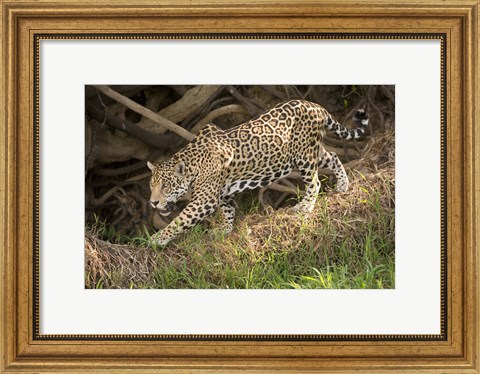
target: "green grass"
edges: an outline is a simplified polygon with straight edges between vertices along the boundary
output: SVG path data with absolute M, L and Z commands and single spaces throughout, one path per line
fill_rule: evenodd
M 114 252 L 102 263 L 103 271 L 86 271 L 86 288 L 155 288 L 178 289 L 186 288 L 217 289 L 374 289 L 395 287 L 395 262 L 393 176 L 379 175 L 366 177 L 360 174 L 347 194 L 326 193 L 319 196 L 314 213 L 306 215 L 291 214 L 284 210 L 261 210 L 253 194 L 240 197 L 239 202 L 242 208 L 237 215 L 234 231 L 229 235 L 201 225 L 196 226 L 173 241 L 166 248 L 153 250 L 145 247 L 150 234 L 145 232 L 132 239 L 111 232 L 106 224 L 99 223 L 90 229 L 97 237 L 125 245 L 109 250 Z M 128 261 L 118 262 L 118 258 L 127 255 L 131 258 L 137 256 L 148 259 L 150 265 L 139 266 L 137 271 L 133 262 L 130 267 Z M 214 217 L 210 225 L 215 228 L 218 223 L 218 217 Z

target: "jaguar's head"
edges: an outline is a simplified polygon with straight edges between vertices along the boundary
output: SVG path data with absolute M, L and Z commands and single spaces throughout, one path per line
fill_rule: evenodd
M 150 182 L 151 195 L 150 198 L 150 204 L 153 208 L 158 210 L 161 215 L 169 215 L 175 207 L 175 203 L 188 192 L 189 182 L 185 172 L 185 161 L 171 160 L 159 164 L 148 162 L 147 163 L 148 168 L 152 171 L 152 176 Z

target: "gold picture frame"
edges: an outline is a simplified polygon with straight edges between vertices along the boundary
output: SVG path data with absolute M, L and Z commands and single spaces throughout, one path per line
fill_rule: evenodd
M 2 193 L 0 212 L 2 226 L 1 255 L 2 284 L 1 297 L 2 372 L 59 372 L 92 370 L 122 372 L 150 371 L 155 372 L 270 372 L 274 371 L 299 372 L 384 372 L 392 370 L 408 372 L 479 372 L 479 264 L 478 260 L 479 164 L 479 38 L 479 0 L 383 1 L 366 0 L 361 3 L 348 1 L 250 1 L 234 2 L 215 0 L 197 2 L 166 0 L 118 1 L 108 0 L 77 2 L 73 0 L 45 1 L 1 0 L 2 42 L 1 137 L 0 189 Z M 38 122 L 38 41 L 43 38 L 129 38 L 152 37 L 183 38 L 286 38 L 298 35 L 333 35 L 339 38 L 364 38 L 407 39 L 412 37 L 437 38 L 442 41 L 444 69 L 442 106 L 446 146 L 442 157 L 448 174 L 443 175 L 446 188 L 444 220 L 445 234 L 442 294 L 442 333 L 437 336 L 383 336 L 381 340 L 373 336 L 339 336 L 322 338 L 294 336 L 271 339 L 267 336 L 98 336 L 39 336 L 38 279 L 38 177 L 38 135 L 35 127 Z

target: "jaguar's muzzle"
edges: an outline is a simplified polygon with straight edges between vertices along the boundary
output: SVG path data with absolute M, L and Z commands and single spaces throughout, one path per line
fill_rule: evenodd
M 158 206 L 158 202 L 152 202 L 151 200 L 151 206 L 159 211 L 160 214 L 166 216 L 170 214 L 174 209 L 175 207 L 175 203 L 171 202 L 166 202 L 168 203 L 164 206 L 166 207 L 160 207 Z

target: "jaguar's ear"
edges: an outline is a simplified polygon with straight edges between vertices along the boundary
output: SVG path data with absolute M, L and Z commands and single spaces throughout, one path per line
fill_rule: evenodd
M 154 164 L 149 161 L 147 161 L 147 167 L 152 171 L 153 171 L 155 166 L 154 165 Z
M 175 170 L 176 174 L 180 176 L 184 176 L 185 170 L 185 165 L 184 161 L 179 161 L 175 166 Z

